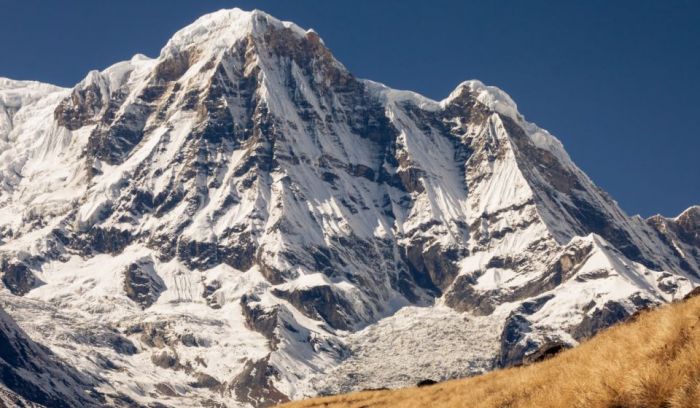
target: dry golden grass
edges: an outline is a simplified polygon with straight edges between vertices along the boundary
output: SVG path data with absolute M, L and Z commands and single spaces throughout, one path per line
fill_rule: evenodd
M 607 329 L 585 343 L 545 361 L 527 366 L 502 370 L 476 377 L 450 381 L 423 388 L 411 388 L 389 391 L 362 392 L 314 399 L 286 404 L 284 408 L 338 407 L 501 407 L 505 408 L 526 407 L 641 407 L 677 408 L 700 407 L 700 296 L 655 310 L 641 313 L 629 322 Z

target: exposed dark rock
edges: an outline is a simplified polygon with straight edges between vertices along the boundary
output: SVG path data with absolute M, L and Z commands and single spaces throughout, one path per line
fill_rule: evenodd
M 323 172 L 321 175 L 322 180 L 332 185 L 335 185 L 335 180 L 339 178 L 335 173 L 329 172 Z
M 531 315 L 535 313 L 541 309 L 548 301 L 555 297 L 553 294 L 547 294 L 534 299 L 528 300 L 523 302 L 516 310 L 520 313 L 527 315 Z
M 204 373 L 197 373 L 195 376 L 195 381 L 190 383 L 189 385 L 195 388 L 201 388 L 216 389 L 221 386 L 221 382 L 209 375 Z
M 533 330 L 530 323 L 526 317 L 516 312 L 507 318 L 501 337 L 500 353 L 497 362 L 497 367 L 506 367 L 532 363 L 544 360 L 553 356 L 566 349 L 572 346 L 562 341 L 545 338 L 541 343 L 534 340 L 528 336 Z M 522 305 L 520 309 L 524 309 Z
M 252 240 L 249 232 L 234 233 L 231 231 L 229 244 L 196 241 L 180 239 L 177 247 L 177 257 L 185 263 L 190 269 L 204 269 L 212 267 L 223 262 L 239 270 L 245 271 L 251 268 L 255 260 L 255 254 L 257 247 L 256 243 Z
M 116 123 L 108 125 L 98 125 L 92 132 L 88 141 L 87 148 L 87 152 L 90 158 L 102 160 L 112 165 L 121 163 L 141 140 L 144 134 L 145 118 L 147 109 L 142 106 L 133 106 L 133 112 L 127 113 Z
M 198 340 L 196 335 L 194 333 L 188 332 L 187 333 L 183 333 L 178 335 L 178 339 L 182 345 L 186 346 L 187 347 L 198 347 L 201 345 Z
M 271 379 L 278 377 L 279 373 L 274 367 L 269 364 L 269 356 L 256 361 L 248 360 L 243 369 L 231 382 L 229 388 L 235 395 L 238 401 L 251 404 L 255 407 L 270 407 L 284 402 L 288 402 L 289 398 L 276 388 Z
M 513 142 L 517 145 L 516 154 L 519 160 L 527 165 L 521 166 L 521 171 L 525 172 L 527 180 L 535 184 L 539 174 L 546 182 L 536 186 L 536 191 L 541 191 L 549 195 L 549 199 L 557 202 L 556 193 L 568 197 L 568 202 L 560 202 L 559 209 L 565 214 L 569 215 L 568 219 L 577 225 L 577 234 L 582 236 L 591 233 L 600 235 L 631 260 L 641 263 L 649 268 L 659 270 L 659 266 L 648 254 L 644 254 L 626 230 L 621 228 L 619 223 L 611 216 L 615 215 L 624 216 L 620 213 L 611 214 L 590 199 L 590 192 L 581 183 L 579 177 L 568 169 L 548 150 L 539 148 L 534 145 L 524 130 L 514 119 L 501 115 L 500 117 Z M 603 190 L 596 189 L 596 193 L 611 206 L 616 207 L 611 199 Z M 543 206 L 542 197 L 539 193 L 535 195 L 539 204 Z
M 362 177 L 367 179 L 371 181 L 375 181 L 375 171 L 371 168 L 361 164 L 349 164 L 347 168 L 348 173 L 355 177 Z
M 127 338 L 120 333 L 113 329 L 103 329 L 105 330 L 89 331 L 79 331 L 71 338 L 75 343 L 96 346 L 101 346 L 110 348 L 119 354 L 132 355 L 138 353 L 138 350 L 131 340 Z
M 425 191 L 425 188 L 422 183 L 421 179 L 424 175 L 423 171 L 414 167 L 410 167 L 408 168 L 402 169 L 396 173 L 398 176 L 405 191 L 411 193 L 421 193 Z
M 135 302 L 140 305 L 142 309 L 148 308 L 157 300 L 160 295 L 166 288 L 165 284 L 155 270 L 153 262 L 150 258 L 146 258 L 129 265 L 123 273 L 124 277 L 124 283 L 123 287 L 128 297 Z
M 473 274 L 461 275 L 456 278 L 450 291 L 445 294 L 445 301 L 448 306 L 458 311 L 468 311 L 478 315 L 489 315 L 495 310 L 496 302 L 499 300 L 489 291 L 479 291 L 474 289 L 472 285 L 476 284 L 478 276 Z
M 523 363 L 528 364 L 543 361 L 552 357 L 567 349 L 571 348 L 571 345 L 562 342 L 554 341 L 552 342 L 548 342 L 544 344 L 539 346 L 535 351 L 529 354 L 523 358 Z
M 215 280 L 205 285 L 202 293 L 202 297 L 206 299 L 207 305 L 213 309 L 218 309 L 222 307 L 222 303 L 220 299 L 215 294 L 221 287 L 221 281 Z
M 247 326 L 253 330 L 261 334 L 268 339 L 271 349 L 275 350 L 279 340 L 275 333 L 275 331 L 279 325 L 278 308 L 269 309 L 265 309 L 258 303 L 259 299 L 254 295 L 243 295 L 240 302 Z
M 438 383 L 437 381 L 430 379 L 426 379 L 419 381 L 416 385 L 418 386 L 416 387 L 421 387 L 430 386 Z
M 171 322 L 162 320 L 163 321 L 149 322 L 141 322 L 130 326 L 126 328 L 125 333 L 127 335 L 140 334 L 139 338 L 142 343 L 149 347 L 161 348 L 172 347 L 181 343 L 180 338 L 170 331 Z
M 86 234 L 79 236 L 73 241 L 71 245 L 76 248 L 84 254 L 97 253 L 103 253 L 118 254 L 136 238 L 132 232 L 111 227 L 105 228 L 97 227 L 93 227 L 88 230 Z
M 414 240 L 405 250 L 405 259 L 413 276 L 418 284 L 430 290 L 434 290 L 439 294 L 451 284 L 458 273 L 458 269 L 455 263 L 459 258 L 461 252 L 456 248 L 442 248 L 439 244 L 430 242 L 425 240 Z
M 106 370 L 117 370 L 121 369 L 121 367 L 115 364 L 113 360 L 112 360 L 100 353 L 96 353 L 95 358 L 95 360 L 99 367 Z
M 24 261 L 14 260 L 9 260 L 5 258 L 0 258 L 0 273 L 2 273 L 2 283 L 15 295 L 23 295 L 43 283 L 34 275 L 34 274 Z
M 671 280 L 661 280 L 658 284 L 659 289 L 667 293 L 672 294 L 676 293 L 679 288 L 678 284 L 675 281 Z
M 173 397 L 178 395 L 178 394 L 170 384 L 164 383 L 159 383 L 155 385 L 156 392 L 157 391 L 161 395 Z
M 653 216 L 646 220 L 647 225 L 651 226 L 655 231 L 659 239 L 669 247 L 678 258 L 680 258 L 678 264 L 682 269 L 696 278 L 700 278 L 700 272 L 690 264 L 700 265 L 700 206 L 695 206 L 688 209 L 676 218 L 672 219 L 666 218 L 659 215 Z
M 272 293 L 276 296 L 288 301 L 301 311 L 308 316 L 316 319 L 320 318 L 329 323 L 334 329 L 347 330 L 352 327 L 352 322 L 358 320 L 347 314 L 353 310 L 352 306 L 343 296 L 336 293 L 330 285 L 322 285 L 288 291 L 274 289 Z
M 603 329 L 627 319 L 631 314 L 624 306 L 616 302 L 609 301 L 600 308 L 595 309 L 592 313 L 587 313 L 584 317 L 581 323 L 576 326 L 571 332 L 572 336 L 578 340 L 588 339 Z
M 75 88 L 69 97 L 62 101 L 56 108 L 54 112 L 54 117 L 58 124 L 70 130 L 76 130 L 86 125 L 94 124 L 103 107 L 103 96 L 99 87 L 96 83 L 92 83 L 82 88 Z
M 538 348 L 538 344 L 528 338 L 527 334 L 532 331 L 531 324 L 525 317 L 519 314 L 512 314 L 507 319 L 501 335 L 500 344 L 500 351 L 498 361 L 498 367 L 504 367 L 513 366 L 522 364 L 525 356 L 534 352 Z
M 576 281 L 583 282 L 598 279 L 602 279 L 606 278 L 610 276 L 610 272 L 606 269 L 600 269 L 598 270 L 580 274 L 575 277 Z
M 678 228 L 678 234 L 682 241 L 696 248 L 700 248 L 700 206 L 694 206 L 683 212 L 675 221 Z
M 177 355 L 175 352 L 165 349 L 167 350 L 154 351 L 151 356 L 151 362 L 157 366 L 168 369 L 175 369 L 180 365 L 179 360 Z
M 155 75 L 158 80 L 168 82 L 179 79 L 187 70 L 197 55 L 191 53 L 184 49 L 183 51 L 169 55 L 166 59 L 162 60 L 155 68 Z

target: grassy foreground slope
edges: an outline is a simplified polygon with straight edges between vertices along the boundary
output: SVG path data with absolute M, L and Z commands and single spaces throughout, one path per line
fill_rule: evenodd
M 648 407 L 671 408 L 700 407 L 700 295 L 681 302 L 639 314 L 629 322 L 607 329 L 581 345 L 542 362 L 526 366 L 502 370 L 476 377 L 449 381 L 426 387 L 395 390 L 362 392 L 314 399 L 286 404 L 284 408 L 338 407 L 543 407 Z

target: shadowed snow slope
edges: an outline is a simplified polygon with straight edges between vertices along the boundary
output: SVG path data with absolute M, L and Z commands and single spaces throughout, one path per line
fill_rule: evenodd
M 99 374 L 98 390 L 120 406 L 126 400 L 175 406 L 261 406 L 320 393 L 412 384 L 425 377 L 447 379 L 520 363 L 553 344 L 571 345 L 643 308 L 680 298 L 700 281 L 699 227 L 697 206 L 675 219 L 630 217 L 574 165 L 558 140 L 520 115 L 514 102 L 502 90 L 467 80 L 441 102 L 354 77 L 333 56 L 316 33 L 256 11 L 232 9 L 206 15 L 174 35 L 155 60 L 141 55 L 92 73 L 70 90 L 36 83 L 0 80 L 0 265 L 4 287 L 0 299 L 27 333 L 77 368 Z
M 77 406 L 92 407 L 101 406 L 105 401 L 95 391 L 92 387 L 93 383 L 99 380 L 81 374 L 74 368 L 57 358 L 46 348 L 32 341 L 4 310 L 0 309 L 0 377 L 2 381 L 0 388 L 0 406 L 31 406 L 35 405 L 53 407 L 73 407 Z

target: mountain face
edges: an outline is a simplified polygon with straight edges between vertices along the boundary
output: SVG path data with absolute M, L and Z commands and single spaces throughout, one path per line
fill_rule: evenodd
M 700 207 L 693 207 L 674 219 L 629 217 L 573 163 L 556 137 L 524 119 L 506 93 L 476 81 L 463 82 L 442 102 L 356 78 L 334 58 L 317 34 L 259 12 L 234 9 L 208 14 L 174 35 L 155 60 L 140 55 L 89 75 L 71 90 L 33 82 L 0 80 L 0 269 L 4 288 L 0 300 L 26 332 L 76 369 L 94 374 L 91 384 L 107 406 L 264 406 L 306 396 L 367 388 L 408 385 L 427 378 L 438 380 L 528 362 L 553 349 L 570 346 L 641 309 L 681 298 L 700 282 Z
M 91 387 L 99 378 L 92 379 L 59 360 L 46 348 L 34 342 L 22 331 L 5 311 L 0 308 L 0 406 L 19 407 L 47 406 L 58 407 L 99 407 L 106 401 Z M 127 398 L 121 402 L 128 402 Z

